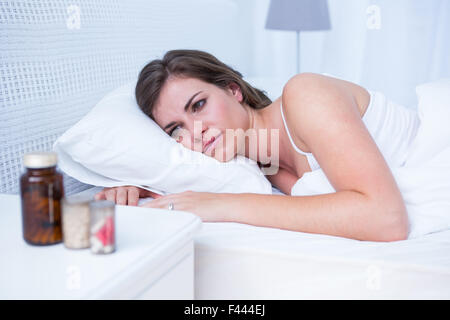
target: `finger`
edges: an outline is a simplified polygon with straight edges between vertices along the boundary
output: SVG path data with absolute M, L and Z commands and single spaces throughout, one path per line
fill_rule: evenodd
M 150 191 L 149 192 L 150 196 L 155 199 L 157 199 L 162 197 L 164 196 L 157 193 Z
M 106 199 L 107 200 L 111 201 L 116 202 L 116 190 L 114 189 L 109 189 L 105 191 L 105 195 Z
M 133 206 L 137 206 L 139 199 L 139 192 L 137 188 L 130 188 L 128 191 L 128 205 Z
M 97 200 L 104 200 L 106 199 L 104 190 L 101 191 L 96 194 L 95 193 L 94 199 Z
M 155 199 L 162 197 L 163 196 L 159 194 L 148 190 L 145 190 L 144 194 L 143 192 L 143 197 L 151 197 Z
M 127 188 L 121 187 L 120 187 L 116 189 L 116 203 L 119 205 L 126 205 L 127 203 Z

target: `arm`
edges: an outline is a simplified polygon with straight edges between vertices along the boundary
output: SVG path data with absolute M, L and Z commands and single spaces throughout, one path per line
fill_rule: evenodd
M 226 209 L 227 221 L 243 223 L 258 226 L 278 228 L 287 230 L 321 234 L 325 234 L 361 240 L 378 241 L 391 241 L 404 239 L 405 235 L 401 232 L 397 232 L 395 227 L 390 232 L 390 227 L 385 229 L 378 227 L 376 221 L 372 221 L 367 210 L 371 205 L 365 196 L 353 191 L 339 191 L 335 193 L 310 196 L 296 196 L 268 195 L 248 193 L 242 194 L 227 194 L 223 202 L 227 202 Z
M 291 195 L 291 190 L 294 185 L 297 181 L 298 177 L 290 172 L 283 168 L 278 168 L 278 172 L 274 175 L 267 175 L 266 178 L 270 181 L 272 185 L 276 187 L 281 191 L 287 195 Z
M 327 234 L 363 240 L 390 241 L 407 238 L 407 213 L 401 194 L 387 164 L 361 119 L 356 103 L 351 93 L 339 82 L 323 76 L 311 74 L 302 74 L 291 79 L 284 88 L 282 99 L 294 140 L 302 141 L 315 156 L 336 192 L 322 195 L 285 197 L 281 195 L 239 194 L 230 196 L 229 206 L 226 211 L 233 214 L 228 220 L 239 222 L 305 232 Z

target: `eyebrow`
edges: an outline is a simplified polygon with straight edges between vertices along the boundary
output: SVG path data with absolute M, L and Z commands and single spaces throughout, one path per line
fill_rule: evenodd
M 203 91 L 200 91 L 196 93 L 189 99 L 184 107 L 184 110 L 186 113 L 192 101 L 195 97 L 196 96 Z M 174 121 L 173 121 L 171 122 L 165 126 L 163 130 L 165 131 L 175 124 L 177 123 Z

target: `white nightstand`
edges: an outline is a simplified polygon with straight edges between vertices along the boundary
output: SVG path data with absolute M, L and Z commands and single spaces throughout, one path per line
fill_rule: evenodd
M 93 255 L 89 249 L 73 250 L 65 248 L 63 244 L 47 246 L 33 246 L 26 244 L 22 237 L 21 205 L 19 196 L 0 194 L 0 248 L 1 252 L 0 275 L 0 299 L 194 299 L 194 234 L 200 229 L 201 219 L 187 212 L 125 206 L 116 206 L 116 252 L 108 255 Z

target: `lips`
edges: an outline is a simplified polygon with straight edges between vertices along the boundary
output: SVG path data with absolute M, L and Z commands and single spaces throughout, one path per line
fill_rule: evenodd
M 216 137 L 212 137 L 207 143 L 203 145 L 203 153 L 204 153 L 210 144 L 215 141 Z
M 217 143 L 218 143 L 217 140 L 220 139 L 221 133 L 215 137 L 213 137 L 204 145 L 203 152 L 204 153 L 212 148 L 214 148 Z

